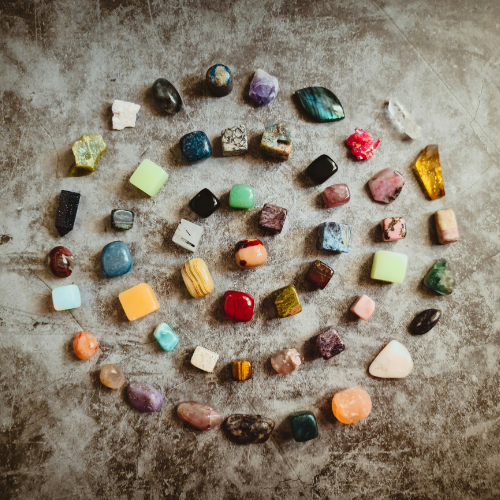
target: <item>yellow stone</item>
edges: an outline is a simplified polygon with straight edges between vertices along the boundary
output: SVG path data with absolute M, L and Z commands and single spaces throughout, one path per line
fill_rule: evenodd
M 236 360 L 232 362 L 232 371 L 234 380 L 243 381 L 247 380 L 252 378 L 252 371 L 251 360 Z
M 444 186 L 441 167 L 439 158 L 438 145 L 428 145 L 422 152 L 416 163 L 415 168 L 419 178 L 431 200 L 438 199 L 445 196 Z
M 89 175 L 94 172 L 100 159 L 107 149 L 107 146 L 102 137 L 97 134 L 92 134 L 88 135 L 83 135 L 79 140 L 74 143 L 72 150 L 75 158 L 75 162 L 70 169 L 69 174 L 70 177 L 77 177 Z

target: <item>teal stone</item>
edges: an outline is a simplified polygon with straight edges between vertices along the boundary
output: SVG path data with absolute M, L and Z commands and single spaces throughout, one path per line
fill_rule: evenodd
M 120 276 L 126 274 L 132 270 L 133 266 L 132 256 L 131 255 L 128 247 L 123 241 L 116 241 L 108 244 L 104 247 L 101 253 L 101 270 L 104 277 L 109 278 Z
M 172 351 L 177 344 L 179 340 L 178 336 L 174 332 L 166 323 L 162 323 L 154 330 L 154 337 L 163 350 L 168 351 Z
M 308 411 L 302 411 L 289 415 L 293 436 L 296 442 L 306 442 L 318 437 L 318 431 L 316 419 L 313 413 Z
M 308 87 L 295 92 L 304 110 L 315 120 L 319 122 L 331 122 L 344 119 L 345 115 L 343 108 L 338 98 L 328 89 L 321 87 Z
M 424 280 L 424 284 L 429 288 L 442 295 L 448 295 L 452 293 L 455 286 L 455 280 L 447 261 L 444 259 L 439 259 L 434 265 L 425 277 Z

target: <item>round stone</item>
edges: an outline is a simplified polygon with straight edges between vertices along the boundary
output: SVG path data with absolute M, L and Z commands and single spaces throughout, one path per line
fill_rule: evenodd
M 337 393 L 333 398 L 332 403 L 332 409 L 335 416 L 339 421 L 345 424 L 350 424 L 365 418 L 371 413 L 372 407 L 371 399 L 368 393 L 361 387 L 353 387 Z
M 216 96 L 221 97 L 229 94 L 232 90 L 233 86 L 233 82 L 230 69 L 226 66 L 221 64 L 217 64 L 209 68 L 206 74 L 206 79 L 207 85 L 211 92 Z
M 137 382 L 131 382 L 127 388 L 127 392 L 130 404 L 136 409 L 141 412 L 148 413 L 152 413 L 159 410 L 161 408 L 163 401 L 162 395 L 152 386 L 150 384 Z
M 49 265 L 52 272 L 55 276 L 60 278 L 69 277 L 72 273 L 74 262 L 72 253 L 68 249 L 63 246 L 57 246 L 51 250 L 49 255 L 48 260 Z
M 153 83 L 153 94 L 155 99 L 162 109 L 164 111 L 169 114 L 176 114 L 182 109 L 182 100 L 177 90 L 167 79 L 159 78 Z
M 90 332 L 85 331 L 81 331 L 74 337 L 73 344 L 74 351 L 77 357 L 83 360 L 87 360 L 94 356 L 98 350 L 99 346 L 98 342 L 95 338 Z
M 102 367 L 100 374 L 100 379 L 102 384 L 111 389 L 120 389 L 124 385 L 125 381 L 125 377 L 121 371 L 115 364 L 109 364 Z
M 291 373 L 299 368 L 301 364 L 301 358 L 299 353 L 295 348 L 282 350 L 275 353 L 271 358 L 271 364 L 277 373 L 283 374 L 287 374 Z

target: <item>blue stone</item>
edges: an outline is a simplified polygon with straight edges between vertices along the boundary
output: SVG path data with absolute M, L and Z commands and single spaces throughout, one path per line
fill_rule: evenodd
M 121 241 L 116 241 L 108 244 L 104 247 L 101 253 L 101 266 L 102 274 L 107 278 L 115 277 L 126 274 L 132 270 L 133 264 L 131 255 L 129 249 L 125 243 Z
M 313 413 L 308 411 L 299 411 L 288 416 L 291 424 L 293 436 L 296 442 L 306 442 L 318 437 L 318 431 L 316 419 Z
M 343 108 L 338 98 L 328 89 L 321 87 L 310 87 L 299 90 L 295 92 L 304 110 L 315 120 L 319 122 L 330 122 L 345 119 L 345 114 Z
M 328 250 L 336 252 L 342 252 L 349 253 L 351 244 L 351 227 L 352 226 L 334 222 L 325 222 L 318 226 L 318 235 L 317 246 L 318 250 Z
M 172 329 L 165 323 L 161 323 L 154 331 L 154 337 L 163 350 L 168 351 L 172 351 L 177 344 L 179 340 L 178 336 L 174 333 Z
M 227 95 L 232 91 L 233 86 L 233 82 L 230 69 L 226 66 L 221 64 L 216 64 L 208 69 L 206 76 L 206 81 L 208 86 L 210 90 L 214 95 L 219 97 Z
M 180 147 L 183 158 L 189 163 L 196 163 L 211 157 L 212 153 L 212 149 L 209 141 L 205 133 L 201 131 L 195 131 L 187 134 L 180 139 Z

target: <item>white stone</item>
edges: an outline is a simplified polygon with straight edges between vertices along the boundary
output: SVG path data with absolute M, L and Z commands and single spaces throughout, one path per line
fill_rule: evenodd
M 213 372 L 214 368 L 219 357 L 219 355 L 200 346 L 197 346 L 195 350 L 191 359 L 191 364 L 196 367 L 204 371 L 209 372 Z
M 406 347 L 396 340 L 391 340 L 386 346 L 378 355 L 369 367 L 369 373 L 375 377 L 384 378 L 405 378 L 410 374 L 413 368 L 413 361 L 409 352 Z
M 246 128 L 243 124 L 223 130 L 221 133 L 222 150 L 223 156 L 233 156 L 245 154 L 248 150 L 248 145 Z
M 112 106 L 113 118 L 112 116 L 113 129 L 118 130 L 122 130 L 126 127 L 135 127 L 136 116 L 141 107 L 141 106 L 136 104 L 119 100 L 115 100 Z
M 178 245 L 184 248 L 193 252 L 197 250 L 199 243 L 203 233 L 203 228 L 187 220 L 181 219 L 181 221 L 173 236 L 172 241 Z
M 389 112 L 398 126 L 402 132 L 406 133 L 410 138 L 415 139 L 419 138 L 421 134 L 421 127 L 416 124 L 410 114 L 405 109 L 398 101 L 394 99 L 389 100 L 388 108 Z

